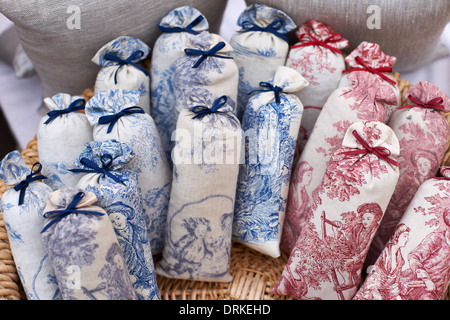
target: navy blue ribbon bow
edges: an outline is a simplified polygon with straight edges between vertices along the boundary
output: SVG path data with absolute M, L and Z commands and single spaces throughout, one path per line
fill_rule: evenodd
M 197 31 L 193 30 L 193 26 L 194 27 L 204 20 L 204 16 L 200 15 L 187 26 L 185 28 L 179 27 L 167 27 L 159 25 L 158 27 L 161 31 L 166 33 L 170 33 L 187 32 L 191 34 L 197 35 L 200 33 Z
M 234 57 L 217 55 L 216 53 L 218 52 L 225 47 L 226 43 L 222 41 L 218 43 L 213 47 L 213 48 L 208 51 L 204 51 L 195 49 L 192 49 L 188 48 L 184 50 L 187 55 L 190 56 L 201 56 L 193 66 L 193 68 L 197 68 L 207 57 L 214 57 L 226 59 L 234 59 L 232 58 Z
M 110 124 L 107 130 L 107 133 L 111 133 L 112 129 L 118 120 L 123 116 L 125 116 L 135 114 L 142 114 L 146 112 L 141 108 L 137 106 L 135 106 L 124 109 L 118 113 L 113 115 L 104 116 L 100 117 L 98 123 L 101 124 Z
M 76 173 L 97 173 L 105 175 L 112 179 L 114 181 L 121 184 L 125 185 L 125 184 L 122 179 L 118 176 L 111 173 L 109 168 L 112 163 L 112 156 L 108 154 L 106 154 L 102 156 L 102 160 L 106 157 L 109 161 L 105 163 L 102 161 L 103 165 L 102 167 L 99 167 L 96 163 L 89 159 L 85 158 L 80 158 L 80 162 L 83 166 L 87 168 L 88 169 L 69 169 L 69 171 Z
M 288 42 L 288 37 L 283 34 L 279 32 L 279 30 L 283 25 L 282 20 L 278 19 L 269 24 L 267 27 L 262 27 L 255 24 L 251 22 L 247 22 L 242 25 L 242 30 L 237 31 L 239 32 L 243 32 L 256 31 L 267 32 L 271 33 L 287 42 Z
M 56 118 L 64 114 L 67 114 L 72 112 L 84 110 L 85 108 L 86 102 L 85 100 L 80 98 L 74 101 L 70 104 L 68 108 L 60 110 L 53 110 L 47 113 L 49 117 L 44 123 L 44 124 L 48 124 Z
M 14 188 L 15 191 L 20 191 L 19 196 L 19 205 L 23 205 L 24 201 L 25 192 L 30 183 L 35 181 L 47 179 L 48 178 L 42 175 L 39 175 L 42 169 L 42 165 L 38 162 L 37 162 L 32 166 L 31 173 L 27 175 L 25 180 L 21 182 L 17 185 Z M 38 167 L 35 171 L 34 169 L 37 164 Z
M 140 50 L 138 50 L 133 53 L 128 58 L 124 60 L 120 58 L 112 53 L 108 53 L 104 55 L 104 58 L 111 61 L 117 62 L 119 65 L 115 72 L 114 76 L 115 84 L 117 84 L 117 73 L 122 66 L 127 64 L 135 67 L 141 71 L 146 75 L 149 76 L 149 74 L 145 68 L 138 64 L 134 62 L 133 61 L 133 60 L 138 59 L 142 57 L 144 53 Z
M 280 104 L 281 100 L 280 99 L 280 93 L 283 93 L 282 88 L 278 86 L 273 86 L 271 83 L 267 82 L 260 82 L 259 86 L 267 89 L 262 89 L 253 91 L 248 94 L 251 94 L 255 92 L 268 92 L 273 91 L 275 95 L 275 100 L 277 104 Z
M 214 113 L 220 113 L 234 119 L 233 117 L 225 112 L 218 110 L 221 108 L 227 103 L 228 97 L 224 95 L 225 96 L 222 96 L 216 100 L 211 108 L 209 108 L 205 106 L 196 106 L 191 109 L 192 112 L 196 114 L 192 119 L 201 119 L 205 116 Z
M 81 214 L 88 214 L 100 216 L 104 216 L 104 213 L 88 210 L 82 210 L 75 208 L 84 197 L 86 195 L 82 192 L 78 192 L 74 197 L 72 201 L 66 209 L 60 210 L 49 211 L 44 213 L 44 217 L 52 220 L 42 229 L 41 233 L 45 232 L 50 226 L 61 220 L 65 217 L 72 213 Z

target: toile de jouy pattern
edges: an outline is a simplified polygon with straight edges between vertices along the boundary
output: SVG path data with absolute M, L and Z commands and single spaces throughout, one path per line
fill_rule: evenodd
M 173 147 L 171 136 L 176 124 L 178 112 L 175 101 L 174 92 L 174 88 L 172 78 L 175 71 L 176 60 L 185 56 L 184 49 L 188 47 L 189 38 L 199 33 L 208 30 L 209 25 L 203 14 L 196 9 L 189 6 L 183 6 L 170 11 L 160 22 L 160 26 L 162 33 L 155 42 L 152 53 L 150 74 L 151 76 L 151 107 L 150 111 L 160 134 L 162 142 L 167 158 L 170 160 L 171 151 Z
M 222 44 L 223 47 L 213 55 L 206 55 L 205 59 L 200 55 L 191 55 L 186 53 L 185 56 L 177 61 L 173 77 L 173 83 L 177 109 L 178 113 L 172 116 L 176 120 L 180 111 L 184 108 L 188 108 L 187 104 L 192 95 L 201 100 L 205 97 L 212 96 L 216 97 L 227 96 L 230 102 L 236 103 L 237 99 L 238 70 L 234 59 L 229 58 L 232 47 L 227 43 L 220 36 L 203 30 L 199 35 L 190 38 L 187 49 L 194 50 L 198 50 L 205 53 Z M 202 61 L 197 67 L 196 64 L 200 61 Z
M 136 104 L 140 106 L 146 113 L 150 113 L 150 77 L 148 71 L 143 66 L 139 65 L 150 54 L 151 48 L 141 40 L 133 37 L 125 36 L 121 36 L 103 45 L 92 58 L 92 62 L 101 67 L 96 79 L 94 89 L 95 93 L 105 90 L 121 89 L 134 90 L 140 92 L 140 100 Z
M 231 55 L 234 59 L 239 69 L 238 103 L 236 113 L 241 121 L 251 92 L 258 89 L 261 81 L 270 81 L 273 77 L 276 71 L 277 67 L 285 65 L 286 60 L 289 50 L 289 45 L 285 37 L 288 32 L 294 30 L 296 26 L 293 20 L 283 11 L 260 4 L 251 4 L 238 17 L 237 24 L 241 29 L 231 37 L 230 44 L 233 48 Z
M 109 217 L 103 209 L 95 204 L 97 200 L 94 194 L 75 187 L 66 187 L 55 191 L 50 194 L 44 211 L 44 215 L 53 211 L 66 210 L 74 200 L 77 194 L 81 194 L 81 200 L 76 206 L 75 210 L 84 210 L 95 213 L 79 213 L 73 212 L 63 215 L 47 216 L 46 229 L 42 229 L 42 234 L 63 300 L 136 300 L 136 296 L 132 286 L 123 255 Z
M 292 175 L 292 179 L 288 201 L 281 245 L 283 250 L 290 253 L 302 227 L 302 220 L 314 200 L 328 162 L 333 152 L 341 146 L 346 131 L 351 124 L 357 121 L 379 121 L 387 123 L 399 103 L 399 91 L 398 86 L 392 84 L 377 74 L 364 71 L 354 71 L 342 76 L 340 87 L 331 94 L 320 113 L 314 128 L 296 164 Z M 396 58 L 385 55 L 377 44 L 362 42 L 346 59 L 351 66 L 357 56 L 373 68 L 391 66 Z M 391 79 L 387 74 L 383 73 L 382 75 Z M 300 201 L 302 205 L 297 205 Z
M 272 292 L 282 295 L 288 295 L 301 299 L 340 300 L 349 300 L 354 296 L 360 283 L 363 263 L 370 245 L 394 190 L 399 176 L 398 166 L 395 159 L 399 152 L 399 143 L 393 131 L 384 123 L 375 121 L 353 123 L 348 129 L 341 148 L 335 151 L 329 162 L 314 203 L 305 218 L 305 222 L 280 279 Z M 367 147 L 355 137 L 355 132 L 366 143 Z M 371 148 L 377 148 L 383 155 L 373 152 Z
M 241 126 L 234 114 L 235 102 L 225 97 L 203 96 L 196 97 L 192 96 L 187 109 L 182 109 L 178 119 L 174 152 L 174 165 L 173 182 L 168 214 L 166 238 L 162 258 L 157 267 L 158 274 L 171 278 L 226 282 L 232 279 L 229 271 L 233 214 L 239 165 L 241 141 Z M 219 112 L 206 114 L 202 117 L 196 118 L 197 114 L 192 111 L 197 104 L 209 110 L 217 102 L 222 102 Z
M 154 266 L 142 201 L 142 194 L 139 186 L 138 177 L 136 173 L 126 168 L 128 164 L 134 156 L 133 151 L 127 145 L 116 140 L 107 140 L 102 142 L 91 142 L 77 159 L 76 164 L 78 168 L 90 170 L 94 167 L 107 170 L 115 179 L 101 172 L 89 173 L 79 180 L 77 187 L 93 193 L 97 198 L 97 204 L 106 211 L 112 223 L 130 275 L 133 287 L 139 300 L 160 300 L 158 288 L 156 282 Z M 94 163 L 94 166 L 85 164 L 86 159 Z
M 42 172 L 48 179 L 44 181 L 54 190 L 66 186 L 76 186 L 80 176 L 74 174 L 68 170 L 72 167 L 76 158 L 83 149 L 86 143 L 92 140 L 92 127 L 83 112 L 72 111 L 72 107 L 83 107 L 85 102 L 81 96 L 73 96 L 63 93 L 59 93 L 51 97 L 45 98 L 44 101 L 50 112 L 41 119 L 38 126 L 37 135 L 37 144 L 40 163 L 44 166 Z M 56 116 L 51 114 L 57 112 L 62 112 Z
M 129 108 L 135 106 L 139 100 L 139 92 L 132 90 L 111 90 L 101 92 L 93 96 L 86 105 L 86 114 L 90 122 L 94 126 L 93 137 L 94 141 L 102 141 L 114 139 L 127 144 L 133 150 L 135 157 L 128 163 L 128 169 L 137 173 L 142 194 L 143 204 L 149 237 L 153 254 L 160 253 L 164 245 L 164 234 L 166 218 L 170 194 L 172 175 L 162 146 L 160 137 L 153 120 L 149 114 L 144 113 L 120 114 Z M 118 116 L 117 122 L 102 124 L 98 123 L 103 116 Z M 109 127 L 111 130 L 108 134 Z
M 342 76 L 342 71 L 346 68 L 344 59 L 341 50 L 349 46 L 349 42 L 341 34 L 337 33 L 330 27 L 320 22 L 313 20 L 309 20 L 300 27 L 297 31 L 298 43 L 291 47 L 287 58 L 286 65 L 298 71 L 311 85 L 296 94 L 300 99 L 304 105 L 304 115 L 299 133 L 296 159 L 303 149 L 306 142 L 311 133 L 321 109 L 332 92 L 337 89 Z
M 242 128 L 249 140 L 245 142 L 245 161 L 240 167 L 236 195 L 235 214 L 233 222 L 233 239 L 269 256 L 276 257 L 280 256 L 279 244 L 281 236 L 281 230 L 287 199 L 292 164 L 298 132 L 302 117 L 303 105 L 295 94 L 309 84 L 296 70 L 285 67 L 279 67 L 276 72 L 272 85 L 282 88 L 280 96 L 280 103 L 277 103 L 274 92 L 263 92 L 255 95 L 250 99 L 244 114 Z
M 355 296 L 353 300 L 442 300 L 447 289 L 450 284 L 450 167 L 442 167 L 441 171 L 444 178 L 431 178 L 422 183 L 410 203 L 407 209 L 397 225 L 383 250 L 363 284 Z
M 450 112 L 450 100 L 444 92 L 429 82 L 421 81 L 409 89 L 405 94 L 407 105 L 394 112 L 389 124 L 399 138 L 401 150 L 399 158 L 400 176 L 397 186 L 386 212 L 382 223 L 379 228 L 372 244 L 365 265 L 369 266 L 374 263 L 388 241 L 417 190 L 422 183 L 436 175 L 445 153 L 450 136 L 450 128 L 447 120 L 441 112 Z M 409 95 L 415 102 L 408 99 Z M 424 103 L 421 106 L 415 103 Z
M 16 191 L 14 187 L 27 180 L 27 176 L 31 174 L 32 170 L 24 161 L 19 151 L 12 151 L 6 155 L 0 164 L 0 178 L 9 188 L 3 194 L 0 203 L 0 208 L 2 212 L 15 265 L 28 300 L 59 300 L 61 297 L 42 237 L 40 233 L 44 224 L 43 211 L 48 197 L 52 190 L 49 186 L 40 181 L 30 182 L 24 193 L 23 203 L 19 205 L 20 191 Z

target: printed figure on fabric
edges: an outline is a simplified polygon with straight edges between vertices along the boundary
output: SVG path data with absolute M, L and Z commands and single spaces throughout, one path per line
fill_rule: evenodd
M 302 232 L 299 240 L 305 245 L 295 249 L 292 254 L 294 258 L 289 260 L 287 269 L 292 271 L 292 279 L 287 279 L 285 285 L 287 290 L 296 292 L 300 290 L 304 296 L 310 287 L 315 290 L 320 290 L 322 281 L 327 282 L 332 281 L 334 285 L 334 290 L 338 299 L 344 300 L 344 291 L 358 287 L 360 277 L 359 273 L 363 264 L 368 248 L 368 242 L 374 234 L 381 220 L 383 213 L 380 206 L 376 203 L 367 203 L 359 206 L 356 212 L 352 211 L 342 213 L 339 220 L 329 220 L 326 212 L 322 212 L 320 230 L 316 230 L 313 224 L 306 224 L 303 229 L 308 231 Z M 289 282 L 299 283 L 301 279 L 301 286 L 289 287 Z M 295 270 L 291 270 L 290 264 L 296 266 Z
M 178 221 L 177 224 L 181 222 L 181 229 L 177 229 L 180 234 L 172 234 L 171 224 L 174 219 L 176 220 L 183 215 L 184 211 L 195 212 L 195 207 L 207 203 L 213 204 L 215 198 L 224 198 L 233 201 L 230 197 L 223 195 L 211 195 L 201 200 L 186 204 L 168 220 L 169 231 L 167 235 L 168 242 L 170 246 L 168 249 L 172 251 L 170 255 L 174 258 L 174 262 L 167 262 L 164 268 L 180 276 L 186 276 L 190 279 L 197 277 L 212 278 L 220 278 L 229 271 L 219 269 L 227 265 L 230 258 L 231 246 L 231 229 L 233 212 L 224 213 L 217 219 L 212 220 L 204 216 L 187 216 Z M 213 232 L 213 228 L 220 230 L 220 236 Z
M 286 200 L 282 198 L 281 191 L 283 185 L 287 186 L 289 183 L 296 141 L 289 133 L 292 119 L 301 115 L 291 111 L 291 102 L 282 95 L 278 105 L 274 102 L 258 108 L 254 107 L 251 99 L 244 117 L 242 130 L 256 129 L 255 135 L 249 137 L 245 143 L 245 163 L 241 165 L 238 181 L 235 211 L 233 236 L 246 242 L 264 242 L 278 239 L 279 217 L 279 212 L 284 210 L 286 206 Z

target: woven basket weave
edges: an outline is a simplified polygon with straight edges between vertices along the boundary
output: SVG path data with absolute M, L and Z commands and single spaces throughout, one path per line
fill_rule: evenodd
M 228 283 L 170 279 L 157 275 L 158 286 L 163 300 L 289 300 L 293 298 L 272 294 L 272 289 L 281 275 L 288 258 L 287 254 L 283 254 L 278 258 L 271 258 L 242 245 L 233 242 L 231 253 L 230 272 L 234 279 Z M 14 263 L 9 244 L 7 233 L 1 212 L 0 213 L 0 300 L 15 300 L 26 299 Z M 21 153 L 25 161 L 30 167 L 38 161 L 37 142 L 36 136 Z M 405 104 L 403 93 L 411 87 L 409 82 L 400 78 L 399 74 L 395 74 L 400 90 L 402 98 L 401 105 Z M 93 95 L 93 89 L 86 89 L 82 95 L 88 101 Z M 450 165 L 450 149 L 448 148 L 442 165 Z M 7 188 L 0 180 L 0 198 Z M 444 299 L 450 301 L 450 294 L 448 290 Z M 450 113 L 445 115 L 450 124 Z M 156 264 L 159 257 L 155 257 Z

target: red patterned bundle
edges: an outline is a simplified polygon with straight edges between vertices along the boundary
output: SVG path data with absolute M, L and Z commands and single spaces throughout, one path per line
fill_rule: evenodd
M 371 242 L 394 190 L 399 176 L 398 165 L 395 159 L 399 152 L 398 140 L 392 130 L 381 121 L 355 122 L 348 129 L 341 148 L 334 153 L 329 163 L 320 186 L 317 198 L 307 216 L 303 227 L 285 268 L 273 291 L 280 295 L 289 295 L 300 299 L 349 300 L 354 296 L 360 283 L 362 266 Z
M 450 167 L 441 167 L 443 178 L 430 178 L 420 186 L 403 216 L 395 228 L 392 235 L 364 283 L 355 296 L 354 300 L 441 300 L 450 283 Z
M 357 121 L 380 121 L 386 123 L 399 103 L 399 90 L 393 79 L 383 72 L 389 71 L 396 59 L 383 53 L 378 45 L 364 42 L 346 58 L 347 63 L 352 67 L 342 78 L 340 87 L 331 94 L 318 117 L 316 125 L 311 134 L 300 157 L 292 176 L 281 245 L 283 251 L 290 253 L 296 241 L 303 223 L 303 218 L 317 195 L 317 188 L 320 184 L 328 162 L 334 151 L 341 147 L 346 130 L 351 124 Z
M 297 143 L 297 158 L 303 149 L 324 104 L 333 91 L 337 89 L 342 76 L 342 73 L 345 69 L 345 62 L 341 50 L 349 46 L 349 42 L 341 34 L 337 33 L 328 26 L 315 20 L 309 20 L 300 27 L 296 33 L 300 42 L 291 47 L 286 64 L 287 66 L 296 70 L 311 84 L 300 92 L 296 93 L 304 105 L 304 109 L 301 126 Z
M 399 167 L 400 175 L 398 184 L 387 209 L 383 220 L 377 232 L 365 263 L 366 267 L 373 264 L 383 249 L 419 187 L 423 182 L 436 175 L 445 153 L 450 136 L 450 127 L 445 117 L 438 111 L 450 112 L 450 99 L 445 93 L 432 84 L 422 80 L 405 93 L 405 97 L 409 99 L 408 105 L 399 108 L 394 112 L 389 124 L 398 137 L 400 145 Z

